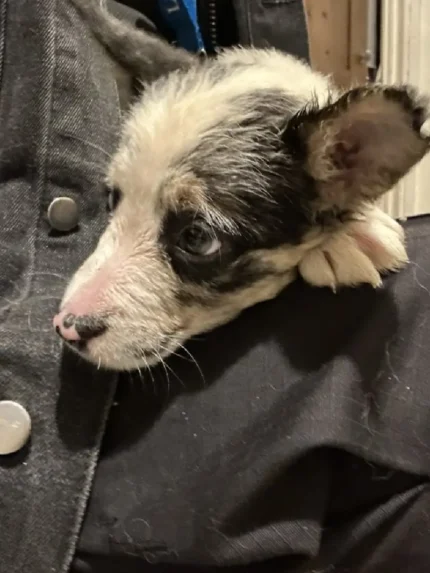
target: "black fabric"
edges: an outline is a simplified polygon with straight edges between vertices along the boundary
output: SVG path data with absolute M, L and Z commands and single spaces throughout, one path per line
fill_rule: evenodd
M 267 48 L 274 47 L 303 59 L 309 61 L 309 49 L 303 0 L 232 0 L 235 6 L 238 25 L 239 42 L 244 45 L 252 45 L 259 48 Z
M 399 570 L 420 573 L 429 570 L 430 492 L 428 481 L 430 470 L 429 380 L 430 356 L 426 346 L 430 335 L 430 217 L 411 219 L 405 224 L 412 263 L 401 273 L 385 278 L 384 289 L 346 289 L 336 295 L 324 289 L 313 289 L 297 281 L 277 299 L 249 310 L 232 323 L 187 345 L 196 363 L 187 355 L 169 360 L 166 372 L 161 366 L 140 379 L 123 379 L 118 386 L 117 405 L 113 406 L 79 547 L 79 556 L 92 573 L 194 570 L 187 568 L 148 565 L 159 562 L 195 565 L 197 571 L 212 571 L 203 566 L 240 566 L 247 571 L 388 573 Z

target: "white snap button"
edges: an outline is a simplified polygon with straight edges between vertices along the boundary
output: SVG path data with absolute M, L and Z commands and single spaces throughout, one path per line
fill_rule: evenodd
M 15 401 L 0 401 L 0 455 L 5 455 L 14 453 L 21 449 L 28 440 L 31 432 L 31 419 L 26 409 Z

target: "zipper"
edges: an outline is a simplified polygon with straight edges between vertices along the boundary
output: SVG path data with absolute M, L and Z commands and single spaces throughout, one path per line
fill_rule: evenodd
M 204 44 L 208 53 L 216 53 L 218 50 L 218 37 L 217 14 L 217 0 L 198 0 L 197 4 L 198 14 L 198 18 Z
M 208 8 L 209 12 L 209 19 L 210 39 L 212 46 L 211 46 L 214 51 L 217 52 L 218 48 L 217 24 L 217 11 L 216 0 L 209 0 Z

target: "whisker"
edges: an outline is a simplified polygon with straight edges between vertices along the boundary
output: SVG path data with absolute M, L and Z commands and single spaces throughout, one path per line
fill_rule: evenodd
M 145 356 L 144 352 L 141 352 L 141 357 L 144 362 L 145 366 L 145 372 L 148 372 L 149 375 L 152 383 L 152 387 L 153 389 L 154 395 L 157 395 L 157 387 L 152 370 L 151 369 Z M 139 375 L 140 380 L 142 381 L 145 386 L 146 380 L 144 375 L 142 372 L 140 367 L 136 363 L 136 369 Z
M 68 282 L 69 278 L 59 273 L 49 272 L 39 271 L 35 271 L 37 272 L 32 273 L 32 276 L 50 276 L 58 278 L 64 281 L 64 282 Z
M 47 295 L 36 295 L 27 298 L 23 297 L 23 298 L 12 299 L 5 297 L 3 299 L 7 304 L 1 307 L 0 308 L 0 313 L 19 307 L 27 307 L 33 303 L 38 301 L 53 300 L 58 304 L 61 300 L 61 296 Z
M 191 362 L 194 363 L 201 377 L 204 387 L 206 387 L 207 383 L 202 370 L 200 366 L 195 358 L 192 354 L 183 344 L 179 344 L 179 348 L 186 352 L 189 357 Z M 186 360 L 186 359 L 187 358 L 183 357 L 182 358 Z M 177 356 L 179 356 L 180 357 L 181 356 L 177 354 Z
M 32 296 L 27 298 L 23 301 L 20 302 L 20 304 L 36 302 L 35 301 L 49 300 L 53 300 L 60 301 L 61 297 L 60 296 L 50 295 L 34 295 Z M 11 304 L 13 304 L 13 301 L 11 301 Z
M 164 366 L 168 368 L 168 369 L 175 377 L 178 381 L 182 387 L 182 388 L 186 389 L 185 383 L 183 381 L 177 374 L 171 366 L 162 358 L 161 359 L 162 361 Z
M 167 398 L 169 398 L 171 386 L 166 363 L 165 362 L 159 352 L 155 350 L 154 352 L 159 360 L 163 368 L 166 375 L 167 389 Z
M 103 148 L 100 146 L 84 138 L 82 138 L 74 134 L 72 134 L 68 132 L 64 133 L 61 133 L 62 136 L 68 138 L 78 141 L 103 153 L 108 159 L 112 159 L 113 156 Z

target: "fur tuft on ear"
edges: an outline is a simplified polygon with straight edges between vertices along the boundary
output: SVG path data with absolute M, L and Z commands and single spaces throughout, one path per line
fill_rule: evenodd
M 305 164 L 305 169 L 315 182 L 318 197 L 314 205 L 315 212 L 353 210 L 362 202 L 376 199 L 386 192 L 418 162 L 430 148 L 430 136 L 423 127 L 429 116 L 428 103 L 424 98 L 419 98 L 412 88 L 373 86 L 352 89 L 337 100 L 323 108 L 307 109 L 301 112 L 287 124 L 284 134 L 284 143 L 296 149 L 291 152 L 300 153 Z
M 299 264 L 299 272 L 308 283 L 320 287 L 329 287 L 335 291 L 342 286 L 355 286 L 366 283 L 376 287 L 381 285 L 381 273 L 397 271 L 407 264 L 408 258 L 405 247 L 404 232 L 402 226 L 377 207 L 372 205 L 357 218 L 344 224 L 331 235 L 321 244 L 307 253 Z

